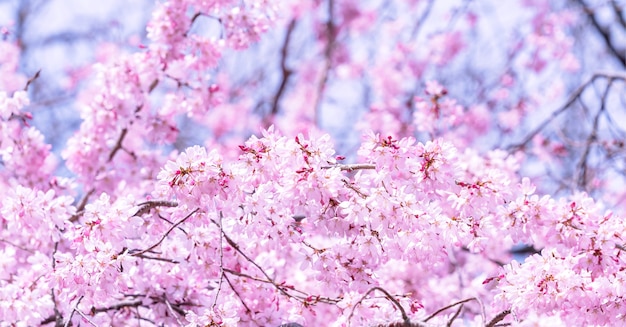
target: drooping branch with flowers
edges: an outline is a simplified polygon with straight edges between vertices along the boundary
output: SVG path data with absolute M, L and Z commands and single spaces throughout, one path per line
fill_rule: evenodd
M 494 76 L 456 82 L 447 77 L 464 55 L 473 56 L 470 41 L 480 33 L 478 7 L 470 2 L 448 8 L 445 29 L 429 30 L 429 17 L 442 10 L 435 1 L 361 2 L 349 0 L 307 1 L 188 1 L 159 1 L 147 26 L 146 42 L 128 53 L 120 50 L 90 66 L 91 80 L 76 92 L 82 122 L 60 151 L 67 174 L 59 174 L 59 160 L 39 129 L 31 125 L 34 87 L 42 78 L 39 71 L 29 76 L 18 70 L 20 48 L 5 39 L 0 60 L 0 155 L 0 326 L 147 326 L 429 326 L 622 325 L 626 319 L 624 308 L 626 232 L 619 185 L 624 133 L 615 108 L 624 108 L 618 94 L 626 82 L 623 72 L 595 71 L 567 93 L 554 86 L 552 98 L 536 90 L 542 82 L 523 84 L 524 78 L 539 80 L 551 73 L 563 80 L 581 69 L 574 42 L 575 10 L 565 5 L 548 14 L 549 1 L 524 1 L 522 5 L 531 15 L 527 31 L 506 48 L 505 62 Z M 241 78 L 244 55 L 264 53 L 264 40 L 275 37 L 274 67 L 254 66 L 250 74 Z M 344 142 L 330 126 L 347 112 L 352 97 L 362 100 L 361 109 L 344 127 Z M 193 129 L 205 137 L 204 144 L 180 147 L 182 136 Z M 313 30 L 314 39 L 298 44 L 308 30 Z M 304 54 L 296 46 L 307 46 L 314 54 Z M 571 120 L 586 122 L 585 127 L 571 126 Z M 619 44 L 610 39 L 610 56 Z M 471 88 L 465 99 L 459 85 Z M 462 74 L 474 76 L 469 65 Z M 441 79 L 430 75 L 441 70 Z

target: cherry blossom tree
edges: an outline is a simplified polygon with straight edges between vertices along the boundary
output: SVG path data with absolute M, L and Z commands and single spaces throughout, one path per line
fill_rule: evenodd
M 22 2 L 13 23 L 1 28 L 0 69 L 0 326 L 490 326 L 617 326 L 626 324 L 625 291 L 624 155 L 626 19 L 621 1 L 447 1 L 419 0 L 363 1 L 166 0 L 155 3 L 143 34 L 128 41 L 101 43 L 89 61 L 64 68 L 61 84 L 37 64 L 36 49 L 50 42 L 88 39 L 107 29 L 97 28 L 86 34 L 55 34 L 35 43 L 27 31 L 41 2 Z M 53 133 L 56 119 L 36 120 L 46 106 L 65 108 L 59 119 L 79 122 L 66 141 Z

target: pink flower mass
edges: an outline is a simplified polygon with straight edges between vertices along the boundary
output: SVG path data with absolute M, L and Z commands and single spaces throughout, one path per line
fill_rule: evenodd
M 334 0 L 304 1 L 161 0 L 141 10 L 149 12 L 136 35 L 104 41 L 107 28 L 94 28 L 87 33 L 46 34 L 27 23 L 38 18 L 37 6 L 8 4 L 15 12 L 14 20 L 0 25 L 0 326 L 259 326 L 282 327 L 323 326 L 626 326 L 625 122 L 626 42 L 626 5 L 618 1 L 532 1 Z M 94 42 L 80 63 L 53 62 L 54 72 L 34 53 L 53 54 L 52 43 Z

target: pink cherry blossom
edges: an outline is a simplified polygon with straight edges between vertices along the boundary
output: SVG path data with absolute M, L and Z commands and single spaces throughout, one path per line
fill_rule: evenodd
M 61 85 L 75 111 L 76 127 L 66 141 L 52 141 L 46 131 L 47 93 L 48 71 L 29 72 L 34 46 L 25 36 L 24 26 L 0 28 L 0 278 L 0 326 L 144 326 L 482 326 L 624 326 L 626 226 L 623 217 L 623 111 L 618 100 L 624 85 L 622 43 L 613 31 L 622 25 L 618 4 L 571 5 L 561 1 L 525 1 L 453 4 L 431 1 L 295 1 L 169 0 L 157 2 L 143 31 L 126 42 L 100 43 L 92 54 L 93 62 L 62 68 Z

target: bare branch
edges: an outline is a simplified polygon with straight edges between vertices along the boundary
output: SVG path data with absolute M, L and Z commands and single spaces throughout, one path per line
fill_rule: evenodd
M 509 145 L 507 148 L 508 151 L 512 152 L 524 147 L 542 130 L 553 120 L 568 109 L 582 94 L 584 90 L 598 78 L 617 79 L 626 81 L 626 74 L 621 72 L 596 72 L 583 83 L 572 93 L 564 104 L 556 110 L 546 119 L 528 134 L 524 140 L 516 144 Z
M 143 202 L 137 205 L 142 208 L 140 208 L 133 216 L 140 216 L 147 213 L 152 209 L 158 207 L 177 207 L 178 203 L 173 201 L 161 200 L 153 200 L 149 201 Z
M 271 115 L 277 115 L 279 108 L 279 103 L 288 83 L 289 78 L 293 72 L 292 70 L 288 68 L 286 64 L 288 53 L 289 45 L 291 38 L 292 33 L 295 27 L 296 21 L 295 19 L 292 19 L 288 25 L 284 41 L 280 53 L 281 51 L 280 68 L 281 66 L 282 78 L 279 87 L 275 94 L 272 104 L 271 111 Z
M 92 189 L 86 193 L 80 201 L 76 208 L 76 212 L 69 220 L 70 222 L 74 222 L 78 220 L 79 217 L 83 215 L 85 207 L 86 207 L 89 197 L 95 192 L 95 189 Z
M 600 25 L 599 21 L 594 14 L 594 11 L 590 9 L 588 5 L 582 0 L 575 0 L 583 9 L 583 10 L 588 16 L 592 24 L 595 29 L 600 35 L 611 53 L 625 69 L 626 67 L 626 53 L 625 49 L 617 49 L 612 39 L 610 28 L 606 28 Z
M 127 128 L 123 128 L 119 137 L 110 153 L 108 158 L 108 162 L 111 162 L 115 155 L 122 147 L 122 143 L 128 131 L 128 129 Z
M 426 6 L 421 15 L 416 22 L 416 23 L 411 33 L 410 41 L 414 41 L 417 37 L 421 28 L 428 17 L 432 9 L 433 5 L 435 1 L 433 0 L 429 0 Z
M 153 260 L 177 264 L 181 262 L 175 260 L 166 258 L 154 257 L 143 254 L 138 254 L 140 255 L 134 255 L 139 258 Z
M 40 76 L 41 70 L 40 68 L 33 76 L 29 78 L 23 90 L 26 91 L 27 91 L 29 86 Z
M 609 77 L 608 79 L 608 83 L 601 98 L 600 108 L 594 118 L 592 130 L 587 139 L 585 143 L 585 148 L 578 165 L 579 167 L 578 182 L 577 184 L 580 189 L 584 189 L 587 184 L 587 180 L 588 178 L 587 174 L 588 170 L 587 168 L 588 158 L 591 148 L 593 144 L 597 139 L 597 135 L 599 124 L 601 114 L 605 111 L 606 107 L 606 99 L 613 82 L 613 79 Z
M 366 170 L 373 170 L 377 167 L 373 164 L 335 164 L 337 165 L 323 166 L 322 165 L 321 169 L 325 169 L 338 168 L 343 171 Z
M 453 326 L 452 325 L 452 324 L 460 314 L 465 305 L 461 304 L 458 308 L 454 315 L 450 318 L 446 326 L 449 327 Z
M 511 310 L 505 310 L 494 317 L 486 326 L 487 327 L 495 327 L 498 322 L 502 321 L 505 317 L 511 313 Z
M 328 20 L 326 24 L 326 29 L 327 41 L 324 53 L 325 61 L 323 71 L 317 87 L 317 93 L 314 106 L 315 120 L 315 124 L 318 125 L 319 113 L 320 107 L 323 99 L 326 86 L 332 66 L 332 58 L 334 50 L 337 33 L 334 21 L 334 0 L 328 0 Z
M 612 6 L 614 12 L 618 19 L 618 21 L 622 27 L 626 29 L 626 20 L 623 15 L 623 9 L 618 5 L 616 1 L 609 1 Z

